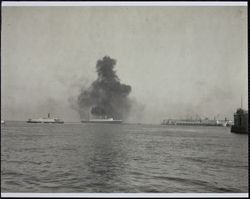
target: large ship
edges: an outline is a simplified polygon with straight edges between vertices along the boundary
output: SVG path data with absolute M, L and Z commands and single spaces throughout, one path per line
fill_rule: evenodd
M 80 122 L 85 123 L 101 123 L 116 124 L 120 124 L 124 121 L 120 120 L 117 120 L 112 118 L 108 118 L 107 116 L 103 117 L 102 117 L 91 119 L 88 118 L 88 120 L 83 120 Z
M 246 134 L 248 133 L 248 111 L 246 111 L 241 108 L 239 108 L 234 115 L 234 124 L 231 128 L 231 132 L 235 133 L 239 133 Z
M 31 119 L 28 119 L 27 123 L 57 123 L 61 124 L 65 122 L 57 118 L 50 118 L 50 113 L 48 113 L 48 117 L 46 118 Z
M 114 120 L 113 118 L 110 118 L 106 119 L 98 119 L 84 120 L 80 121 L 83 123 L 103 123 L 116 124 L 120 124 L 124 121 L 120 120 Z

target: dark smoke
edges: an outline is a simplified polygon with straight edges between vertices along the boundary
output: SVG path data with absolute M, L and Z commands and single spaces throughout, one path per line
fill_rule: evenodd
M 78 110 L 80 114 L 81 119 L 86 119 L 90 113 L 94 116 L 109 117 L 116 119 L 127 119 L 131 106 L 131 101 L 128 97 L 131 91 L 131 86 L 119 83 L 121 82 L 114 70 L 114 66 L 116 65 L 116 60 L 106 56 L 102 59 L 97 61 L 96 68 L 97 74 L 98 76 L 96 80 L 92 83 L 90 87 L 86 89 L 82 89 L 80 94 L 78 97 L 77 101 L 79 109 Z

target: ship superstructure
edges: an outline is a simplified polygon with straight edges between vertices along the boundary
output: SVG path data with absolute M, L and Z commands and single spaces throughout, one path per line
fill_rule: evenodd
M 242 133 L 247 134 L 248 132 L 248 111 L 244 110 L 241 108 L 239 108 L 234 115 L 234 124 L 231 128 L 231 132 L 238 133 Z

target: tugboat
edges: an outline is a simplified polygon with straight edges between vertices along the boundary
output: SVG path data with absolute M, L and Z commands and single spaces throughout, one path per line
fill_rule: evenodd
M 239 108 L 234 115 L 234 124 L 231 128 L 231 132 L 235 133 L 248 134 L 248 111 L 244 110 L 241 108 Z
M 48 113 L 48 118 L 44 118 L 32 119 L 28 119 L 27 123 L 57 123 L 61 124 L 65 122 L 57 118 L 50 118 L 50 113 Z

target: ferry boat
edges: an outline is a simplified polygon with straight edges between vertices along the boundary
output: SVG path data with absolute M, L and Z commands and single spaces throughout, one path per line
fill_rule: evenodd
M 50 113 L 48 113 L 48 118 L 44 118 L 32 119 L 28 119 L 27 123 L 57 123 L 61 124 L 65 122 L 57 118 L 50 118 Z

